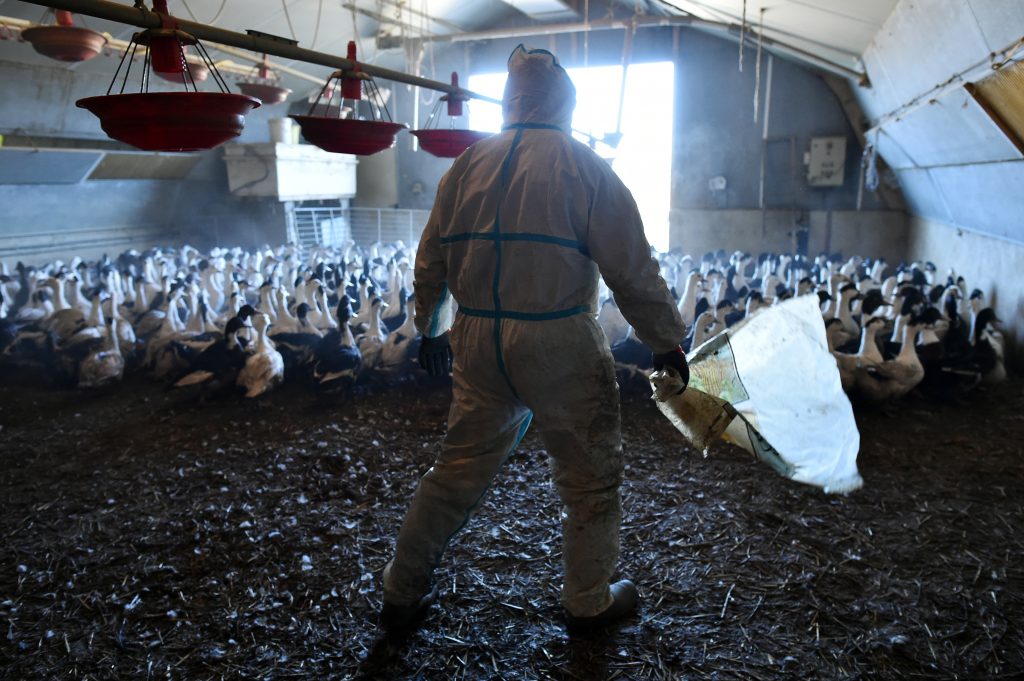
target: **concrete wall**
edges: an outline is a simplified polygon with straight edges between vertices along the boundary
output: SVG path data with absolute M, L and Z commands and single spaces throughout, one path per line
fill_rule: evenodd
M 800 210 L 851 210 L 856 209 L 861 148 L 837 98 L 819 75 L 783 59 L 763 56 L 757 121 L 754 117 L 756 52 L 746 50 L 744 72 L 738 72 L 738 46 L 727 41 L 695 31 L 683 32 L 677 62 L 676 126 L 674 136 L 673 208 L 728 209 L 761 207 L 761 161 L 765 154 L 764 207 Z M 811 137 L 837 136 L 846 138 L 846 160 L 843 186 L 826 188 L 809 186 L 803 156 L 810 147 Z M 862 205 L 866 210 L 885 207 L 872 193 L 865 194 Z M 720 192 L 709 190 L 709 179 L 723 175 L 728 187 Z
M 236 199 L 230 195 L 220 148 L 197 154 L 200 158 L 183 179 L 85 180 L 68 184 L 0 184 L 0 205 L 4 205 L 4 218 L 0 226 L 0 258 L 40 262 L 53 258 L 90 257 L 122 250 L 186 242 L 256 245 L 268 241 L 279 244 L 285 233 L 284 212 L 276 201 Z M 98 140 L 98 146 L 110 143 L 93 114 L 75 106 L 76 99 L 105 93 L 111 77 L 78 73 L 59 66 L 36 66 L 0 61 L 0 134 L 47 143 L 48 139 Z M 237 142 L 269 142 L 268 118 L 284 115 L 283 107 L 261 107 L 247 116 L 245 129 Z M 17 169 L 1 168 L 0 175 L 17 174 Z M 158 83 L 154 78 L 153 89 L 173 89 Z M 0 163 L 11 162 L 6 154 L 0 154 Z
M 1020 343 L 1024 335 L 1024 245 L 973 232 L 951 225 L 919 217 L 911 217 L 908 238 L 908 256 L 916 260 L 929 260 L 935 263 L 939 272 L 944 274 L 952 269 L 965 278 L 969 289 L 979 288 L 985 293 L 987 302 L 1003 321 L 1003 330 L 1008 342 L 1008 354 L 1018 370 L 1024 369 L 1024 344 Z
M 820 211 L 794 212 L 786 210 L 721 209 L 680 209 L 673 212 L 671 240 L 672 246 L 698 257 L 706 252 L 724 249 L 728 252 L 739 250 L 756 255 L 762 252 L 798 252 L 797 231 L 807 229 L 807 252 L 812 255 L 823 252 L 886 258 L 890 263 L 898 263 L 906 257 L 908 242 L 907 216 L 903 212 L 885 211 Z

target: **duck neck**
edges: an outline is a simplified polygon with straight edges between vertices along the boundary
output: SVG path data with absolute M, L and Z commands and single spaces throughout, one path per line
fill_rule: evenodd
M 321 291 L 319 296 L 322 309 L 320 312 L 321 324 L 326 323 L 327 328 L 332 329 L 338 328 L 338 324 L 333 315 L 328 312 L 328 303 L 326 291 Z
M 135 299 L 134 299 L 136 310 L 141 313 L 148 309 L 149 303 L 146 296 L 145 279 L 140 277 L 139 279 L 135 281 Z
M 688 322 L 693 320 L 695 312 L 698 285 L 700 280 L 699 277 L 689 277 L 684 292 L 679 305 L 679 310 L 684 320 Z
M 56 310 L 67 310 L 71 307 L 66 298 L 63 281 L 57 280 L 57 285 L 53 287 L 54 293 L 54 306 Z
M 890 341 L 893 342 L 902 342 L 904 330 L 907 325 L 908 317 L 907 315 L 898 315 L 895 320 L 893 332 Z
M 268 347 L 269 342 L 268 335 L 267 326 L 263 325 L 258 329 L 257 336 L 257 343 L 256 352 L 260 353 L 265 352 Z
M 906 324 L 903 333 L 903 339 L 898 359 L 903 361 L 913 359 L 917 357 L 915 340 L 920 329 L 920 327 L 908 324 Z
M 111 323 L 109 328 L 110 342 L 112 351 L 118 354 L 121 354 L 120 345 L 120 340 L 118 334 L 118 327 L 121 322 L 115 318 L 111 320 Z
M 858 350 L 858 355 L 865 358 L 874 360 L 878 362 L 884 361 L 876 343 L 877 327 L 874 325 L 866 325 L 862 332 L 861 344 Z
M 837 311 L 838 318 L 843 322 L 844 326 L 848 326 L 854 323 L 853 320 L 851 306 L 852 301 L 845 297 L 841 297 Z
M 371 335 L 375 337 L 379 337 L 383 335 L 381 331 L 381 326 L 380 313 L 379 309 L 371 309 L 370 311 L 369 328 L 368 335 Z
M 344 347 L 353 347 L 355 343 L 347 318 L 339 323 L 339 336 L 340 344 Z
M 99 296 L 96 294 L 92 302 L 88 324 L 93 327 L 102 328 L 104 324 L 104 315 L 102 309 L 102 304 Z

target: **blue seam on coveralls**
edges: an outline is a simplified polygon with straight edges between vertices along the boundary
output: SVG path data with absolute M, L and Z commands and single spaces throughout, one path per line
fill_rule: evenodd
M 520 427 L 515 443 L 510 451 L 514 451 L 519 445 L 523 439 L 532 421 L 533 415 L 532 411 L 528 411 Z
M 484 240 L 521 241 L 553 244 L 576 250 L 584 255 L 589 256 L 585 246 L 579 241 L 537 233 L 504 233 L 496 234 L 492 232 L 464 232 L 440 238 L 441 245 L 448 245 L 454 243 L 472 240 Z
M 436 332 L 440 322 L 440 314 L 443 306 L 447 299 L 448 293 L 448 289 L 447 284 L 443 284 L 439 297 L 431 316 L 431 322 L 428 330 L 431 338 L 441 335 Z
M 524 122 L 518 123 L 510 123 L 503 126 L 501 130 L 518 129 L 520 130 L 525 129 L 548 129 L 561 132 L 563 131 L 562 127 L 552 124 L 536 123 Z
M 547 321 L 560 319 L 576 315 L 590 310 L 590 306 L 582 305 L 555 311 L 534 313 L 505 310 L 499 311 L 485 310 L 474 308 L 460 307 L 460 312 L 468 316 L 495 319 L 511 319 L 525 321 Z
M 494 232 L 497 238 L 493 241 L 495 249 L 495 270 L 492 288 L 492 294 L 495 312 L 501 312 L 500 286 L 501 268 L 501 237 L 500 216 L 501 204 L 507 190 L 508 176 L 512 158 L 522 137 L 522 129 L 518 129 L 502 165 L 500 177 L 500 185 L 501 195 L 497 203 L 494 228 Z M 514 396 L 519 400 L 519 396 L 512 382 L 504 362 L 501 342 L 502 320 L 499 316 L 494 322 L 494 335 L 497 363 L 500 370 Z

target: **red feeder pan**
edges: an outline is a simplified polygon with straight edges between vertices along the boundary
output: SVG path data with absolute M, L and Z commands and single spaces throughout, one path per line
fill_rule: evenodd
M 397 133 L 406 126 L 402 124 L 383 121 L 371 121 L 348 119 L 340 119 L 311 116 L 294 115 L 290 117 L 298 122 L 306 139 L 313 144 L 328 152 L 361 155 L 371 155 L 377 153 L 394 145 Z
M 35 26 L 21 31 L 22 38 L 31 44 L 38 53 L 57 60 L 69 62 L 77 62 L 89 60 L 99 54 L 106 43 L 106 39 L 101 33 L 85 28 L 73 26 L 54 25 L 50 26 Z
M 458 156 L 474 143 L 490 136 L 492 133 L 461 129 L 424 129 L 411 131 L 412 134 L 418 137 L 421 147 L 430 154 L 443 158 L 454 158 Z
M 205 81 L 209 75 L 210 71 L 208 67 L 202 64 L 194 63 L 189 63 L 189 70 L 193 81 L 200 82 Z M 173 72 L 165 72 L 153 70 L 153 72 L 162 79 L 173 83 L 180 84 L 185 80 L 187 81 L 188 77 L 183 71 Z
M 237 85 L 240 91 L 244 94 L 261 100 L 263 104 L 268 105 L 278 104 L 285 101 L 292 90 L 273 85 L 248 82 L 238 82 Z
M 122 94 L 91 97 L 78 100 L 77 106 L 87 109 L 100 119 L 102 129 L 112 138 L 146 151 L 193 151 L 210 149 L 239 136 L 244 126 L 244 115 L 260 105 L 260 101 L 244 95 L 229 93 L 192 92 Z

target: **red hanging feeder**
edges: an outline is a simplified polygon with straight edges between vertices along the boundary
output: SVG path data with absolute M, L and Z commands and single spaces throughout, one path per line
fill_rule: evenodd
M 454 128 L 455 118 L 463 115 L 463 103 L 469 98 L 459 94 L 449 94 L 440 98 L 428 118 L 425 128 L 411 131 L 418 139 L 422 148 L 433 155 L 443 158 L 455 158 L 465 151 L 469 146 L 491 135 L 491 133 L 471 130 Z M 451 127 L 447 129 L 429 127 L 438 113 L 442 102 L 447 102 L 447 112 L 451 120 Z M 459 86 L 457 73 L 453 72 L 451 76 L 451 84 L 455 87 Z
M 37 52 L 53 59 L 68 62 L 79 62 L 88 60 L 98 55 L 108 41 L 102 33 L 86 28 L 73 26 L 72 14 L 65 10 L 56 10 L 56 25 L 30 27 L 21 31 L 21 37 L 32 45 Z
M 359 155 L 371 155 L 393 146 L 398 132 L 407 126 L 392 121 L 378 89 L 370 76 L 360 69 L 356 57 L 355 41 L 349 41 L 347 57 L 355 65 L 351 71 L 337 71 L 331 74 L 323 87 L 317 100 L 313 102 L 307 115 L 294 115 L 290 117 L 298 122 L 306 139 L 313 144 L 326 151 Z M 332 111 L 331 100 L 340 89 L 340 103 L 337 108 L 339 117 L 312 116 L 321 99 L 326 98 L 323 110 Z M 341 118 L 347 111 L 354 116 L 358 115 L 360 102 L 366 102 L 370 119 Z M 362 82 L 367 84 L 370 99 L 362 99 Z M 341 88 L 334 88 L 331 83 L 336 79 L 340 80 Z M 344 99 L 352 100 L 351 110 L 344 106 Z M 386 114 L 388 120 L 382 120 Z
M 261 104 L 258 100 L 244 95 L 231 93 L 202 44 L 194 37 L 177 29 L 175 20 L 166 14 L 166 0 L 155 0 L 154 6 L 161 19 L 162 27 L 136 33 L 124 54 L 105 96 L 89 97 L 77 101 L 77 106 L 87 109 L 99 118 L 103 130 L 112 138 L 146 151 L 193 151 L 210 149 L 238 136 L 244 127 L 244 115 Z M 195 46 L 221 92 L 199 92 L 196 86 L 195 68 L 185 60 L 185 46 Z M 149 93 L 150 71 L 165 74 L 175 74 L 185 87 L 185 92 Z M 141 44 L 147 46 L 139 93 L 124 94 L 136 51 Z M 119 94 L 110 94 L 127 58 L 128 64 Z
M 292 90 L 278 85 L 279 77 L 269 69 L 268 57 L 264 53 L 262 63 L 253 68 L 255 73 L 236 83 L 241 93 L 260 99 L 264 105 L 278 104 L 285 101 Z
M 203 82 L 208 78 L 210 71 L 208 67 L 204 64 L 192 62 L 187 62 L 191 78 L 196 82 Z M 184 70 L 176 72 L 166 72 L 154 71 L 161 79 L 174 83 L 182 82 L 184 75 Z

